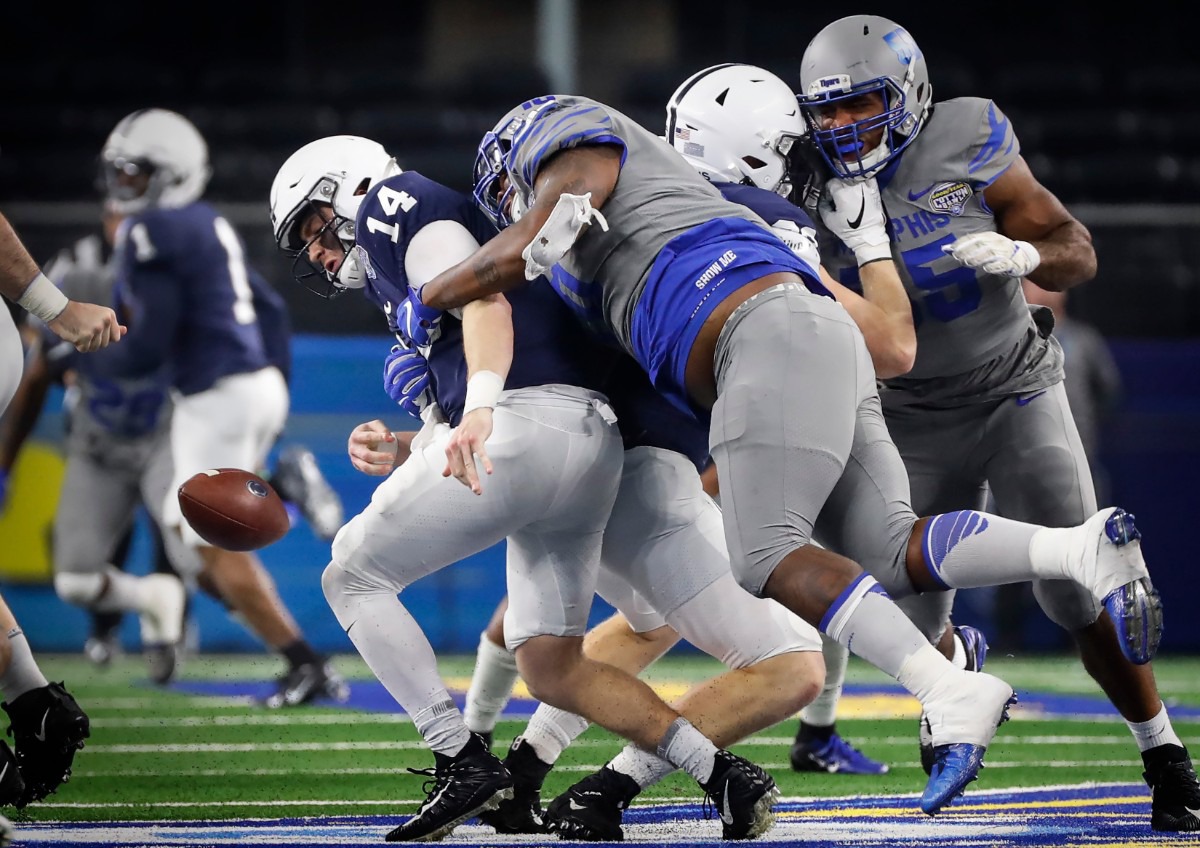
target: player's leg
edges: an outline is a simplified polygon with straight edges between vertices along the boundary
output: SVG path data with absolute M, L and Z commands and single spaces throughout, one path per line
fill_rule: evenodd
M 718 399 L 712 410 L 712 453 L 718 467 L 726 529 L 735 574 L 749 590 L 772 598 L 902 683 L 935 716 L 934 731 L 943 759 L 920 804 L 926 812 L 935 813 L 976 776 L 983 754 L 1014 695 L 1010 686 L 989 675 L 968 675 L 952 666 L 898 609 L 881 586 L 852 560 L 809 544 L 815 520 L 845 469 L 866 402 L 875 396 L 874 372 L 860 332 L 842 309 L 790 284 L 770 289 L 741 304 L 725 322 L 715 352 Z M 902 534 L 902 523 L 916 521 L 910 510 L 902 509 L 883 526 L 872 533 Z
M 1188 752 L 1172 725 L 1166 707 L 1158 693 L 1151 663 L 1136 666 L 1121 650 L 1110 614 L 1073 581 L 1036 581 L 1033 593 L 1048 616 L 1069 631 L 1078 645 L 1083 665 L 1127 722 L 1140 751 L 1153 795 L 1152 826 L 1157 830 L 1200 830 L 1200 792 Z M 989 422 L 995 457 L 988 465 L 988 477 L 996 497 L 997 511 L 1011 518 L 1067 528 L 1080 523 L 1097 510 L 1092 477 L 1061 382 L 1025 406 L 1010 402 L 999 403 Z
M 83 652 L 89 661 L 101 668 L 107 667 L 120 651 L 120 626 L 124 617 L 124 611 L 102 612 L 89 609 L 90 632 L 84 643 Z M 112 558 L 112 565 L 116 568 L 125 571 L 134 539 L 134 527 L 131 526 L 119 539 Z
M 116 445 L 108 456 L 98 456 L 74 434 L 68 445 L 67 469 L 54 524 L 55 589 L 60 598 L 68 603 L 98 612 L 135 611 L 142 620 L 143 649 L 150 655 L 157 645 L 175 645 L 181 640 L 185 590 L 179 579 L 172 575 L 131 575 L 109 564 L 121 537 L 131 529 L 139 499 L 139 478 L 146 459 L 145 445 L 127 451 Z
M 503 619 L 507 606 L 507 596 L 497 605 L 486 628 L 481 634 L 474 668 L 464 705 L 464 718 L 469 729 L 482 737 L 490 748 L 493 742 L 493 733 L 500 714 L 511 696 L 512 689 L 518 676 L 515 658 L 504 645 Z
M 5 769 L 0 776 L 0 803 L 23 807 L 55 791 L 59 785 L 69 779 L 75 752 L 83 747 L 91 729 L 88 717 L 61 683 L 49 683 L 38 666 L 22 630 L 4 599 L 0 597 L 0 689 L 4 699 L 2 706 L 10 720 L 10 732 L 16 752 L 0 740 L 0 767 Z
M 163 506 L 163 524 L 178 529 L 184 542 L 199 551 L 203 577 L 262 640 L 285 659 L 289 670 L 281 677 L 277 691 L 266 700 L 267 707 L 291 706 L 324 695 L 343 701 L 348 695 L 347 687 L 328 662 L 304 638 L 301 629 L 279 597 L 275 583 L 255 553 L 228 551 L 206 544 L 184 520 L 175 494 L 180 484 L 199 471 L 216 467 L 260 468 L 287 416 L 287 391 L 281 374 L 273 367 L 224 378 L 209 390 L 176 399 L 171 425 L 173 479 Z
M 344 522 L 344 509 L 341 499 L 325 477 L 312 451 L 302 444 L 293 443 L 283 448 L 268 479 L 288 507 L 290 516 L 297 510 L 302 514 L 318 538 L 331 541 Z

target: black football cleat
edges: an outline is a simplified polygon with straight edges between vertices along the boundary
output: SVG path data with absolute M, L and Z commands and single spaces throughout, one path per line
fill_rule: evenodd
M 540 760 L 532 747 L 521 737 L 517 737 L 513 742 L 503 763 L 513 779 L 513 798 L 501 801 L 497 809 L 481 812 L 478 817 L 482 823 L 492 826 L 500 834 L 538 834 L 547 832 L 540 797 L 540 792 L 546 776 L 553 766 Z
M 69 779 L 75 753 L 84 747 L 84 741 L 90 734 L 90 723 L 88 717 L 60 682 L 29 691 L 2 706 L 10 718 L 9 734 L 14 738 L 16 760 L 25 784 L 24 792 L 14 805 L 20 808 L 45 797 Z
M 775 824 L 774 805 L 780 796 L 774 780 L 760 767 L 723 749 L 718 749 L 714 770 L 708 781 L 700 786 L 706 794 L 706 807 L 710 801 L 722 821 L 722 838 L 726 840 L 753 839 L 769 831 Z
M 264 706 L 275 709 L 309 703 L 319 698 L 327 698 L 344 704 L 349 698 L 349 687 L 328 661 L 319 665 L 311 663 L 304 663 L 289 670 L 278 680 L 278 689 L 263 701 Z
M 622 820 L 623 812 L 642 789 L 634 779 L 606 765 L 599 770 L 587 776 L 551 801 L 545 812 L 544 819 L 547 829 L 564 839 L 588 841 L 623 841 Z
M 1154 831 L 1187 832 L 1200 831 L 1200 785 L 1187 748 L 1166 743 L 1146 751 L 1142 756 L 1147 770 L 1142 774 L 1152 792 L 1152 805 L 1151 826 Z
M 450 834 L 462 822 L 485 811 L 494 809 L 503 801 L 513 797 L 513 780 L 501 761 L 487 749 L 480 738 L 472 733 L 471 739 L 455 757 L 435 753 L 435 767 L 431 769 L 407 769 L 412 773 L 429 777 L 423 786 L 427 798 L 415 815 L 386 835 L 387 842 L 415 842 L 438 841 Z
M 19 803 L 25 794 L 25 783 L 20 771 L 16 756 L 12 749 L 8 746 L 7 742 L 0 740 L 0 806 L 13 806 Z
M 344 509 L 341 499 L 322 473 L 313 453 L 303 445 L 290 445 L 281 452 L 270 482 L 283 500 L 293 502 L 299 509 L 317 537 L 330 542 L 344 523 Z

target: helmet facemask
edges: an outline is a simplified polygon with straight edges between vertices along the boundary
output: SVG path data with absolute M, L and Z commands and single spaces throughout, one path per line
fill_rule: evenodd
M 799 97 L 799 102 L 813 128 L 812 135 L 817 149 L 824 160 L 837 176 L 846 179 L 861 179 L 874 175 L 888 164 L 915 138 L 920 121 L 907 107 L 905 91 L 889 78 L 883 77 L 853 86 L 846 90 Z M 882 113 L 838 127 L 826 129 L 821 128 L 821 111 L 843 101 L 877 93 L 882 97 L 884 106 Z M 867 136 L 882 130 L 878 144 L 871 151 L 863 152 Z
M 473 169 L 473 198 L 479 208 L 498 229 L 503 229 L 515 222 L 512 207 L 516 192 L 511 179 L 505 184 L 504 179 L 507 175 L 506 156 L 511 147 L 511 132 L 509 126 L 498 132 L 490 131 L 483 136 L 479 146 Z
M 325 298 L 332 299 L 350 289 L 362 288 L 365 283 L 364 267 L 356 245 L 354 220 L 336 213 L 332 201 L 338 189 L 337 181 L 330 177 L 322 177 L 308 195 L 285 219 L 276 229 L 278 247 L 293 258 L 292 269 L 293 277 L 308 290 Z M 331 272 L 311 259 L 310 248 L 319 243 L 328 250 L 339 246 L 343 253 L 343 258 L 336 272 Z M 324 225 L 306 240 L 302 232 L 304 226 L 314 215 L 324 219 Z

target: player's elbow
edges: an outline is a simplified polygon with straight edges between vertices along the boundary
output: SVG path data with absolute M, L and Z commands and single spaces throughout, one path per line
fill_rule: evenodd
M 872 350 L 872 356 L 877 376 L 882 379 L 887 379 L 901 376 L 911 371 L 915 364 L 917 347 L 915 336 L 911 337 L 890 338 L 883 344 L 877 345 L 876 349 Z

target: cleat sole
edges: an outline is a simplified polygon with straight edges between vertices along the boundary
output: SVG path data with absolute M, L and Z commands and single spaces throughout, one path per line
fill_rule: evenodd
M 429 842 L 440 841 L 452 833 L 456 827 L 481 812 L 496 809 L 502 801 L 509 800 L 513 797 L 514 791 L 512 786 L 499 790 L 482 803 L 461 816 L 424 836 L 404 841 L 415 842 Z M 402 841 L 397 838 L 393 838 L 394 830 L 385 837 L 385 841 L 392 842 Z
M 1164 617 L 1161 597 L 1148 577 L 1132 581 L 1110 592 L 1105 598 L 1103 604 L 1116 628 L 1119 646 L 1128 660 L 1135 665 L 1143 665 L 1151 661 L 1159 649 L 1164 629 Z

